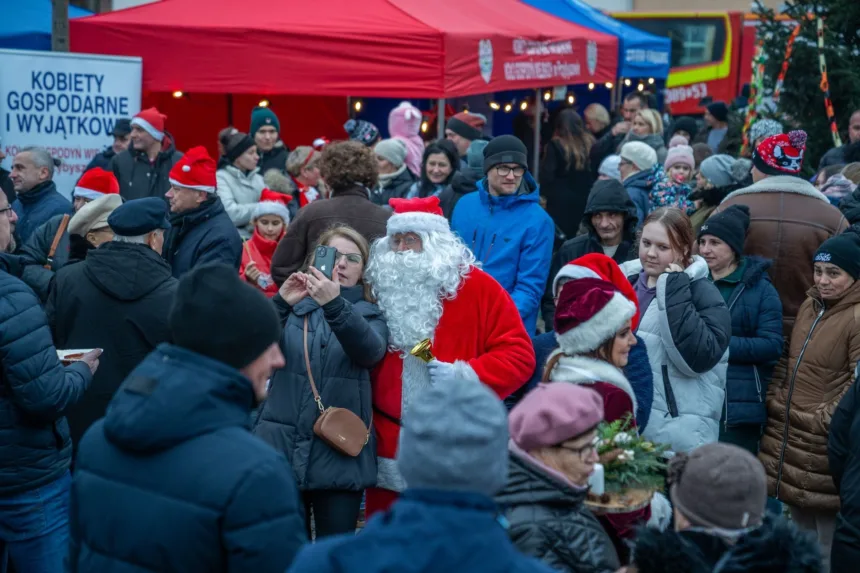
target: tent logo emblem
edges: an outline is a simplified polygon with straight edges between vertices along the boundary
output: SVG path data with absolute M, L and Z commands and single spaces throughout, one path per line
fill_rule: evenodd
M 587 67 L 590 75 L 594 75 L 597 66 L 598 54 L 598 47 L 596 41 L 587 41 L 587 48 L 586 52 L 587 56 Z
M 490 39 L 485 39 L 479 41 L 479 65 L 481 76 L 485 82 L 489 84 L 491 80 L 493 67 L 493 52 L 492 43 Z

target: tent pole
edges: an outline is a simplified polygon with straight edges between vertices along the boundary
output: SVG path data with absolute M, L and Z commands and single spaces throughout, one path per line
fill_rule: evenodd
M 534 116 L 535 120 L 534 124 L 533 153 L 533 167 L 532 174 L 535 180 L 539 182 L 540 140 L 541 142 L 542 112 L 542 105 L 541 88 L 536 88 L 535 93 L 535 97 Z
M 445 136 L 445 114 L 446 98 L 439 98 L 437 102 L 437 139 L 443 139 Z

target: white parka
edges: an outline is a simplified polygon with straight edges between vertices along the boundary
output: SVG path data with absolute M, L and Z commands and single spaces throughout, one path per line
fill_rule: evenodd
M 253 231 L 251 220 L 253 211 L 260 199 L 262 191 L 265 187 L 265 183 L 258 169 L 245 173 L 233 165 L 228 165 L 218 170 L 216 174 L 217 182 L 217 192 L 229 217 L 238 230 L 243 239 L 249 239 Z

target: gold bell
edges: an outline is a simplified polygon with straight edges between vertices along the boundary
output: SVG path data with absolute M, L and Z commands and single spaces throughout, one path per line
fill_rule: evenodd
M 426 362 L 429 362 L 434 359 L 432 352 L 432 343 L 429 338 L 420 342 L 411 349 L 410 354 Z

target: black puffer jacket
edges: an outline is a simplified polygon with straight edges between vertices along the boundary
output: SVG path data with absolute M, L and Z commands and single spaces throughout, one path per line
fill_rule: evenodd
M 662 532 L 652 529 L 640 530 L 634 550 L 634 563 L 640 573 L 821 573 L 821 559 L 817 544 L 813 537 L 799 530 L 790 522 L 782 518 L 768 518 L 761 526 L 743 537 L 732 547 L 720 538 L 697 531 L 684 531 L 679 533 L 670 530 Z
M 831 558 L 832 573 L 846 573 L 856 571 L 855 567 L 860 563 L 860 386 L 857 382 L 858 371 L 855 371 L 855 381 L 850 387 L 834 412 L 830 424 L 828 447 L 828 458 L 830 471 L 840 499 L 840 509 L 837 519 Z
M 172 269 L 174 277 L 179 278 L 196 266 L 212 262 L 219 262 L 232 266 L 238 270 L 241 263 L 243 244 L 238 232 L 226 212 L 220 199 L 214 195 L 195 209 L 181 213 L 170 214 L 171 229 L 166 232 L 163 247 L 163 256 Z
M 620 566 L 619 561 L 612 542 L 594 515 L 584 504 L 586 490 L 576 490 L 545 474 L 535 466 L 520 457 L 526 454 L 511 452 L 508 481 L 506 488 L 495 499 L 502 506 L 510 526 L 509 534 L 514 544 L 522 553 L 539 559 L 556 570 L 571 573 L 614 573 Z
M 58 272 L 46 309 L 56 344 L 62 348 L 103 348 L 104 353 L 90 389 L 84 398 L 67 413 L 75 448 L 86 430 L 97 420 L 105 415 L 107 406 L 122 382 L 141 361 L 161 343 L 170 341 L 168 315 L 178 281 L 172 277 L 170 268 L 156 252 L 146 245 L 111 242 L 91 251 L 84 262 L 66 266 Z
M 169 173 L 175 163 L 184 155 L 176 149 L 171 135 L 166 134 L 162 146 L 162 150 L 157 156 L 154 163 L 150 163 L 149 159 L 145 152 L 135 150 L 131 144 L 127 150 L 114 156 L 110 163 L 110 167 L 119 182 L 120 194 L 125 201 L 133 199 L 149 197 L 159 197 L 163 198 L 170 187 L 169 178 Z
M 470 193 L 477 191 L 477 183 L 483 178 L 482 174 L 473 172 L 470 168 L 467 167 L 456 172 L 453 177 L 450 184 L 439 194 L 440 204 L 444 215 L 450 223 L 456 205 L 462 197 Z
M 281 140 L 278 140 L 272 149 L 264 152 L 260 152 L 258 163 L 259 173 L 264 176 L 270 169 L 275 169 L 286 175 L 286 163 L 290 150 Z
M 9 496 L 36 488 L 58 479 L 70 466 L 72 447 L 64 412 L 81 398 L 92 380 L 88 365 L 79 362 L 65 368 L 59 362 L 45 315 L 36 296 L 24 283 L 10 274 L 15 259 L 0 256 L 0 370 L 0 496 Z
M 415 177 L 404 164 L 393 177 L 385 181 L 381 178 L 378 186 L 371 193 L 370 198 L 372 202 L 378 205 L 388 207 L 388 201 L 392 198 L 405 198 L 416 181 Z
M 370 427 L 372 418 L 370 371 L 385 355 L 388 337 L 388 331 L 379 307 L 363 299 L 363 286 L 341 288 L 341 295 L 321 308 L 312 298 L 306 297 L 291 308 L 277 294 L 274 300 L 285 320 L 285 327 L 280 346 L 286 359 L 286 366 L 274 374 L 267 400 L 261 409 L 253 432 L 286 456 L 292 467 L 300 490 L 323 490 L 330 489 L 359 491 L 376 484 L 376 441 L 372 438 L 356 458 L 340 454 L 316 437 L 312 429 L 319 415 L 307 374 L 304 356 L 303 329 L 304 319 L 308 317 L 308 349 L 315 382 L 324 406 L 345 408 L 360 416 L 366 426 Z
M 587 161 L 583 169 L 577 169 L 573 160 L 567 162 L 562 145 L 554 139 L 546 146 L 544 158 L 540 165 L 541 196 L 547 199 L 546 209 L 555 223 L 567 237 L 575 237 L 577 233 L 589 200 L 589 194 L 594 180 L 594 176 Z
M 586 233 L 565 241 L 553 256 L 546 287 L 541 303 L 542 316 L 548 331 L 552 327 L 555 310 L 554 295 L 552 288 L 555 277 L 561 268 L 569 262 L 590 253 L 604 253 L 598 234 L 591 222 L 591 215 L 600 212 L 625 212 L 625 220 L 621 243 L 612 258 L 619 264 L 638 257 L 635 236 L 638 220 L 636 208 L 625 189 L 621 187 L 604 187 L 599 185 L 589 194 L 581 225 L 586 229 Z

